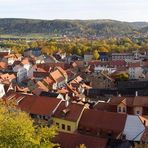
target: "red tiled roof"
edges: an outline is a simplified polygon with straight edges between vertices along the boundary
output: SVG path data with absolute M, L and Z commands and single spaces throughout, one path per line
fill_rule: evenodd
M 4 69 L 8 67 L 6 66 L 8 66 L 6 62 L 0 62 L 0 69 Z
M 122 97 L 112 97 L 110 101 L 109 100 L 109 104 L 113 105 L 117 105 L 121 103 L 123 103 L 128 106 L 132 106 L 134 99 L 134 97 L 126 97 L 122 96 L 124 97 L 120 96 Z
M 148 97 L 146 96 L 136 96 L 134 97 L 113 97 L 109 102 L 109 104 L 113 105 L 117 105 L 121 103 L 123 103 L 128 106 L 130 107 L 139 106 L 143 107 L 146 106 L 147 108 L 148 104 Z
M 137 63 L 128 63 L 128 67 L 140 67 L 140 62 L 135 62 Z
M 9 54 L 9 52 L 0 52 L 0 58 L 3 58 Z
M 55 67 L 60 71 L 62 75 L 67 76 L 68 76 L 66 71 L 60 67 L 59 66 Z
M 52 72 L 51 71 L 50 75 L 53 79 L 54 80 L 56 81 L 54 82 L 59 82 L 64 81 L 65 78 L 64 77 L 58 70 L 56 70 Z
M 41 96 L 28 95 L 16 93 L 17 92 L 9 92 L 11 93 L 7 93 L 6 96 L 3 97 L 3 99 L 7 101 L 11 101 L 11 100 L 15 102 L 17 103 L 17 107 L 24 111 L 25 111 L 32 114 L 41 115 L 51 115 L 58 105 L 60 104 L 61 100 L 61 99 L 47 97 Z M 21 98 L 23 99 L 20 100 L 19 102 L 20 97 Z M 18 102 L 15 101 L 18 101 Z
M 53 98 L 37 96 L 31 95 L 25 95 L 25 98 L 19 103 L 18 107 L 22 110 L 32 114 L 41 115 L 51 115 L 55 109 L 61 101 L 61 99 Z
M 100 130 L 107 131 L 111 131 L 116 134 L 120 134 L 123 130 L 124 128 L 127 115 L 126 114 L 122 114 L 110 112 L 97 111 L 95 110 L 86 109 L 83 113 L 79 123 L 79 127 L 82 128 L 82 127 L 90 129 L 97 131 L 99 130 L 100 132 Z
M 71 66 L 69 64 L 63 63 L 44 63 L 40 64 L 37 64 L 37 68 L 39 68 L 43 69 L 48 72 L 49 70 L 49 69 L 57 67 L 57 66 L 60 67 L 65 70 L 69 68 Z
M 54 82 L 51 78 L 47 77 L 42 80 L 45 81 L 49 86 L 49 84 L 53 84 Z
M 4 80 L 9 80 L 10 81 L 16 78 L 17 77 L 13 74 L 5 73 L 7 74 L 1 74 L 0 77 L 1 78 Z
M 54 138 L 54 142 L 57 143 L 59 143 L 61 148 L 75 148 L 80 146 L 80 144 L 84 144 L 86 147 L 87 148 L 105 148 L 107 145 L 107 139 L 100 138 L 84 135 L 78 134 L 74 133 L 76 134 L 66 133 L 61 132 Z
M 125 60 L 112 60 L 114 61 L 110 61 L 109 65 L 110 63 L 110 66 L 122 66 L 123 67 L 124 66 L 125 68 L 126 64 Z
M 39 96 L 40 95 L 42 91 L 45 91 L 43 89 L 39 88 L 34 88 L 36 89 L 32 90 L 32 93 L 35 95 Z
M 32 105 L 29 112 L 33 114 L 44 115 L 50 115 L 52 114 L 54 110 L 58 105 L 61 101 L 61 99 L 51 98 L 47 97 L 33 96 L 35 99 L 35 100 Z
M 24 65 L 27 64 L 31 63 L 30 62 L 29 58 L 24 58 L 21 63 Z
M 49 76 L 49 73 L 47 72 L 40 72 L 36 71 L 38 72 L 33 72 L 33 76 L 36 77 L 44 77 Z
M 21 54 L 8 54 L 10 55 L 6 55 L 5 58 L 9 58 L 14 57 L 12 58 L 17 58 L 21 57 Z
M 117 112 L 117 105 L 113 105 L 105 102 L 101 102 L 97 103 L 94 107 L 94 109 L 101 111 L 115 112 Z
M 40 81 L 39 81 L 35 84 L 37 84 L 37 88 L 39 88 L 43 90 L 48 92 L 48 90 L 49 90 L 47 86 L 46 86 Z
M 147 107 L 148 107 L 148 96 L 136 96 L 134 99 L 133 106 Z
M 69 91 L 65 88 L 61 88 L 63 89 L 58 89 L 57 92 L 63 94 L 67 94 Z
M 63 101 L 59 106 L 56 111 L 54 115 L 54 117 L 59 118 L 60 118 L 71 121 L 76 122 L 80 116 L 80 115 L 83 110 L 84 106 L 79 104 L 72 103 L 67 106 L 69 107 L 65 107 L 65 102 Z M 63 117 L 63 110 L 67 110 L 68 111 Z
M 19 104 L 18 107 L 23 111 L 30 113 L 30 110 L 33 103 L 35 102 L 36 96 L 29 96 L 25 97 Z

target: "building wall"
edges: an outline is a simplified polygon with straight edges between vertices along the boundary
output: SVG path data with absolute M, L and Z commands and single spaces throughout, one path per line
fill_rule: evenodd
M 129 78 L 132 79 L 140 79 L 138 78 L 142 75 L 142 71 L 143 71 L 141 67 L 130 67 L 128 72 L 129 74 Z
M 77 129 L 77 123 L 75 122 L 68 121 L 63 119 L 57 118 L 54 117 L 53 119 L 53 123 L 58 126 L 58 130 L 64 132 L 72 133 L 76 131 Z M 62 128 L 62 124 L 65 125 L 65 129 Z M 70 130 L 68 130 L 68 126 L 70 126 Z
M 92 60 L 93 59 L 93 55 L 87 54 L 89 55 L 85 54 L 84 57 L 84 61 L 86 61 L 87 62 Z
M 21 69 L 20 67 L 17 73 L 17 78 L 18 82 L 20 82 L 27 78 L 27 70 L 26 69 L 22 67 Z
M 142 115 L 143 112 L 143 108 L 141 107 L 134 107 L 134 114 L 137 115 Z
M 91 86 L 94 88 L 110 88 L 114 87 L 114 82 L 111 81 L 105 77 L 100 74 L 95 75 L 93 76 L 94 75 L 90 75 L 86 78 L 91 82 Z
M 124 103 L 120 103 L 117 107 L 117 112 L 120 113 L 126 113 L 127 111 L 126 105 Z

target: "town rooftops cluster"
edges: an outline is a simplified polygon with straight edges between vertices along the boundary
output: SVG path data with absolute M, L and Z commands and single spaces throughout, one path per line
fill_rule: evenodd
M 26 112 L 34 119 L 35 123 L 50 126 L 55 124 L 58 128 L 59 134 L 52 140 L 55 142 L 60 143 L 62 147 L 66 148 L 79 146 L 83 144 L 88 148 L 104 148 L 110 145 L 116 144 L 118 147 L 130 146 L 131 142 L 148 142 L 147 136 L 148 116 L 148 95 L 145 95 L 147 87 L 147 61 L 140 58 L 139 54 L 129 53 L 112 53 L 107 56 L 107 54 L 100 54 L 104 60 L 96 61 L 92 60 L 92 55 L 88 54 L 83 58 L 79 56 L 62 54 L 60 52 L 51 56 L 41 54 L 41 49 L 26 49 L 23 55 L 12 53 L 4 53 L 0 52 L 0 96 L 1 100 L 5 105 L 9 105 Z M 127 90 L 133 91 L 134 95 L 127 92 L 123 92 Z M 124 77 L 127 80 L 118 81 Z M 135 85 L 135 83 L 139 84 L 141 85 Z M 121 90 L 123 93 L 119 94 Z

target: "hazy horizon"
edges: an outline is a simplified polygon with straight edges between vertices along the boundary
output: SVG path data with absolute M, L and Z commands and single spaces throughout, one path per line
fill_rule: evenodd
M 104 20 L 118 21 L 121 22 L 127 22 L 131 23 L 136 22 L 141 22 L 148 23 L 148 21 L 137 21 L 139 20 L 133 21 L 126 21 L 111 19 L 59 19 L 61 18 L 57 19 L 47 19 L 33 18 L 21 18 L 17 17 L 19 18 L 15 18 L 11 17 L 13 18 L 6 17 L 4 18 L 0 18 L 1 19 L 22 19 L 35 20 L 39 20 L 48 21 L 61 20 L 74 21 L 78 21 L 76 20 L 81 21 L 91 21 Z
M 27 0 L 23 1 L 17 0 L 0 0 L 0 18 L 13 18 L 32 19 L 53 20 L 61 19 L 72 20 L 94 20 L 105 19 L 121 21 L 128 22 L 148 22 L 148 11 L 147 6 L 148 8 L 148 1 L 146 0 L 140 0 L 142 1 L 136 0 L 87 0 Z

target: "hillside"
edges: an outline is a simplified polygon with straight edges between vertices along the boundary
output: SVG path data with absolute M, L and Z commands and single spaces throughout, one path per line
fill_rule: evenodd
M 141 29 L 145 27 L 148 27 L 148 22 L 131 22 L 133 23 L 129 23 L 131 27 L 135 28 L 136 29 Z
M 111 20 L 43 20 L 23 19 L 0 19 L 0 34 L 11 35 L 18 35 L 18 36 L 22 35 L 41 34 L 52 36 L 58 35 L 58 36 L 62 35 L 75 36 L 92 36 L 92 35 L 108 37 L 111 36 L 121 36 L 129 34 L 133 34 L 134 30 L 138 30 L 140 28 L 148 26 L 148 24 L 145 22 L 138 23 L 138 22 L 133 23 L 123 22 Z

